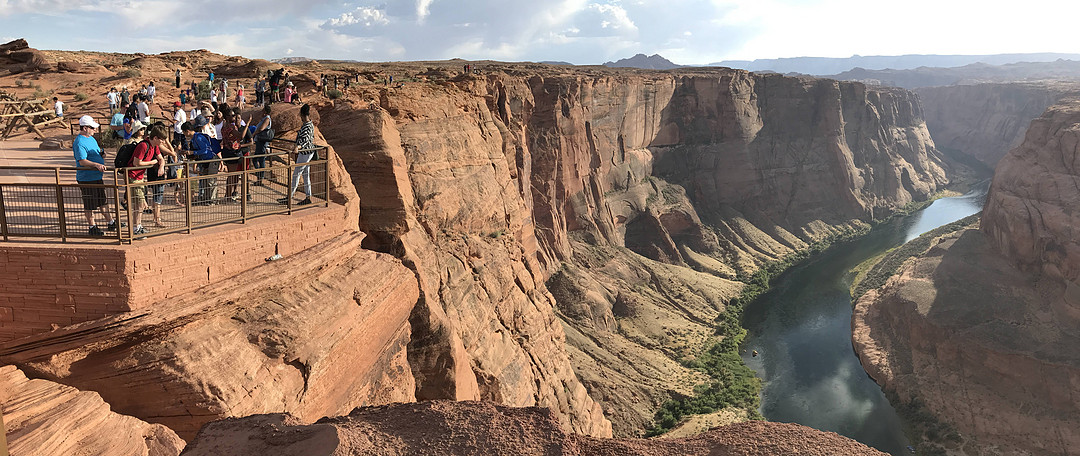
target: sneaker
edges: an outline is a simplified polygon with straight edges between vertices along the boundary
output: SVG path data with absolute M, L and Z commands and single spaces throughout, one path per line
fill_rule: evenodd
M 137 226 L 133 232 L 134 237 L 135 236 L 139 236 L 135 238 L 138 240 L 146 239 L 145 235 L 149 233 L 149 230 L 142 226 Z
M 281 198 L 277 199 L 277 201 L 279 204 L 288 205 L 290 198 L 286 197 L 285 198 Z
M 114 220 L 107 226 L 106 230 L 109 231 L 116 231 L 118 227 L 118 224 L 116 220 Z
M 96 226 L 91 226 L 89 229 L 89 235 L 92 236 L 104 236 L 105 234 L 100 228 L 95 225 Z
M 302 205 L 312 204 L 310 197 L 307 197 L 301 201 L 297 204 Z

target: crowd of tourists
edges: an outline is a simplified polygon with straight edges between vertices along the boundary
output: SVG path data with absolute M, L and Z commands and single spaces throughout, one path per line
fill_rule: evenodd
M 273 102 L 300 103 L 288 73 L 279 70 L 255 81 L 255 104 L 260 107 L 258 120 L 243 118 L 242 113 L 247 105 L 244 85 L 238 83 L 231 94 L 229 80 L 208 73 L 208 93 L 200 93 L 200 84 L 194 82 L 180 92 L 179 100 L 172 103 L 172 127 L 152 117 L 150 107 L 154 105 L 156 90 L 152 82 L 132 95 L 126 87 L 112 89 L 105 95 L 112 115 L 104 135 L 114 135 L 120 144 L 110 168 L 128 168 L 120 179 L 134 185 L 128 186 L 130 195 L 121 198 L 120 205 L 130 200 L 134 236 L 145 235 L 151 230 L 143 221 L 144 213 L 153 215 L 152 227 L 165 227 L 160 216 L 167 187 L 172 187 L 175 204 L 202 206 L 236 203 L 240 200 L 239 183 L 242 174 L 231 174 L 225 178 L 224 190 L 219 191 L 218 178 L 199 179 L 198 189 L 191 188 L 192 201 L 186 201 L 187 190 L 181 182 L 167 182 L 180 177 L 193 161 L 193 171 L 200 176 L 213 176 L 219 173 L 266 168 L 270 150 L 269 145 L 275 136 L 271 115 Z M 101 126 L 88 114 L 78 119 L 79 133 L 72 146 L 78 170 L 76 176 L 82 192 L 83 205 L 90 235 L 99 237 L 117 229 L 105 192 L 106 155 L 93 135 Z M 314 125 L 310 119 L 310 105 L 300 107 L 302 125 L 296 137 L 295 163 L 300 164 L 319 159 L 314 141 Z M 298 204 L 311 204 L 312 188 L 308 165 L 295 167 L 286 196 L 276 201 L 288 205 L 303 177 L 305 198 Z M 269 177 L 265 171 L 257 171 L 251 185 L 262 186 Z M 98 226 L 94 212 L 100 213 L 106 224 Z M 179 89 L 181 73 L 177 69 L 175 84 Z M 56 110 L 60 116 L 62 107 L 58 103 Z M 148 184 L 157 181 L 166 181 L 161 184 Z

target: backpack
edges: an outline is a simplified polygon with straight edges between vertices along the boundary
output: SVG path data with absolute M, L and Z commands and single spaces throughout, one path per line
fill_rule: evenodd
M 127 119 L 137 120 L 138 116 L 137 103 L 130 104 L 125 113 L 124 117 Z
M 129 167 L 133 153 L 138 143 L 133 143 L 131 144 L 126 144 L 120 147 L 117 152 L 113 162 L 115 168 L 120 168 Z

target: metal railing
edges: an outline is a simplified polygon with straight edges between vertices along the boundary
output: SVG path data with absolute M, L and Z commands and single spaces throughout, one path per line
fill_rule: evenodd
M 103 184 L 72 183 L 67 178 L 73 171 L 92 168 L 0 166 L 0 170 L 50 173 L 54 182 L 34 183 L 0 183 L 0 234 L 5 242 L 14 238 L 59 238 L 63 243 L 73 238 L 115 239 L 120 242 L 173 233 L 190 233 L 195 229 L 228 223 L 242 222 L 257 217 L 275 214 L 290 214 L 294 211 L 311 207 L 329 206 L 330 185 L 328 171 L 329 150 L 325 145 L 315 148 L 320 158 L 307 163 L 296 163 L 289 151 L 270 144 L 266 155 L 250 155 L 233 159 L 185 160 L 165 166 L 177 171 L 175 177 L 151 181 L 132 181 L 129 171 L 146 170 L 157 165 L 106 170 Z M 84 203 L 95 188 L 103 189 L 106 209 L 117 223 L 115 231 L 107 230 L 107 224 L 95 223 L 106 235 L 94 233 L 86 220 Z M 105 222 L 101 208 L 93 211 L 95 222 Z M 297 174 L 296 194 L 290 197 L 293 177 Z M 136 233 L 137 219 L 147 233 Z M 304 174 L 309 180 L 311 195 L 307 195 Z M 265 167 L 256 167 L 259 160 L 265 160 Z M 218 172 L 222 162 L 226 164 L 226 171 Z M 145 198 L 146 204 L 137 203 L 139 196 Z M 142 207 L 146 208 L 145 213 L 135 214 Z

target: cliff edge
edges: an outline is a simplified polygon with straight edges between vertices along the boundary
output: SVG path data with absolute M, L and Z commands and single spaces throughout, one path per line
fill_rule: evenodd
M 858 300 L 852 322 L 854 346 L 869 374 L 888 392 L 895 392 L 903 403 L 916 402 L 956 431 L 939 440 L 945 446 L 978 452 L 1003 451 L 1009 454 L 1080 455 L 1080 355 L 1075 349 L 1080 343 L 1080 287 L 1077 282 L 1080 253 L 1074 228 L 1080 220 L 1080 170 L 1074 165 L 1080 155 L 1080 100 L 1069 98 L 1048 109 L 1028 130 L 1024 141 L 999 163 L 979 229 L 967 229 L 936 239 L 924 253 L 908 261 L 882 288 L 868 292 Z

